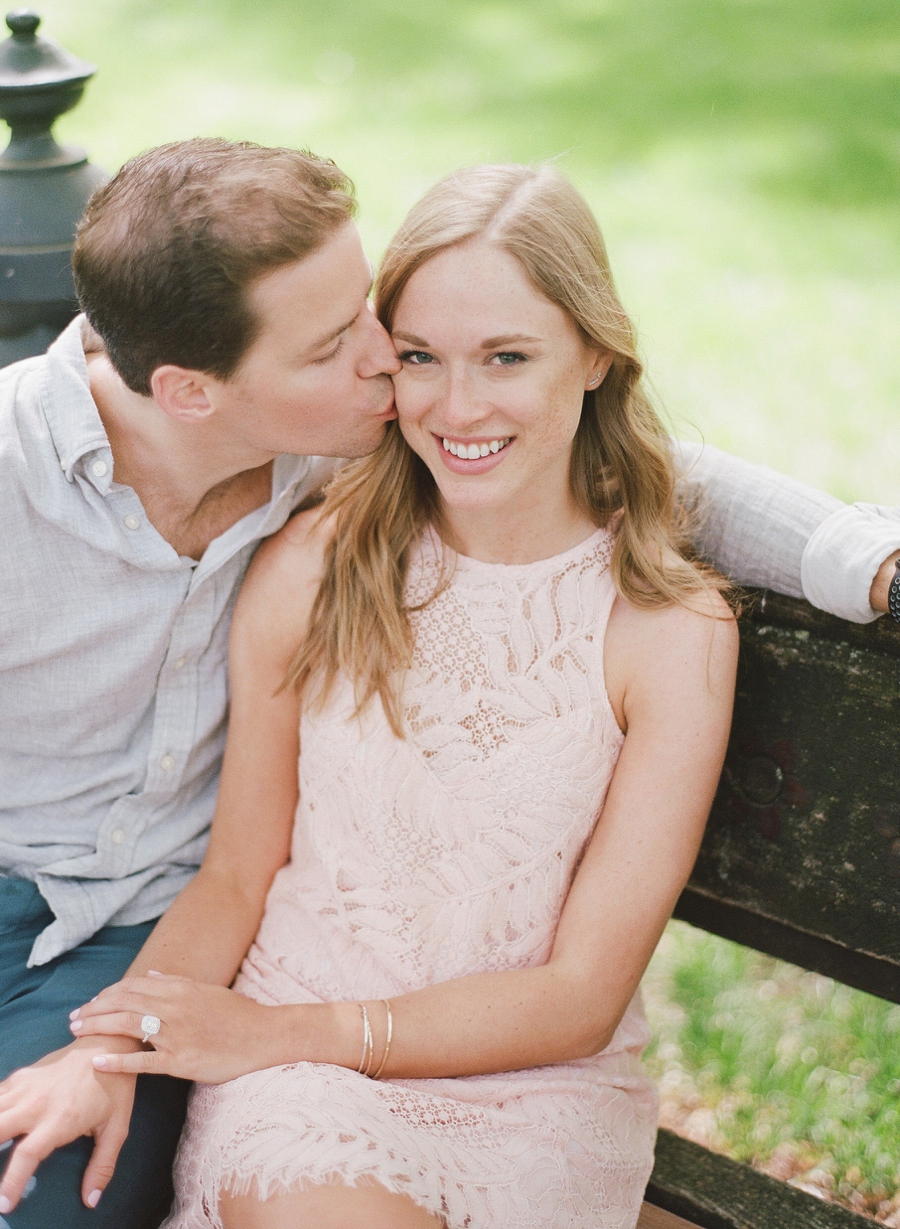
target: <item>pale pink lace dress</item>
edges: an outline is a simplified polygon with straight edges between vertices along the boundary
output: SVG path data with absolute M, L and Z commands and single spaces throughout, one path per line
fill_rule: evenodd
M 598 817 L 622 740 L 603 686 L 603 641 L 614 592 L 608 566 L 613 536 L 602 529 L 565 554 L 524 566 L 489 565 L 460 557 L 450 587 L 415 617 L 415 668 L 403 691 L 409 738 L 394 738 L 378 704 L 355 721 L 349 685 L 339 687 L 324 713 L 302 718 L 299 793 L 291 860 L 274 879 L 261 928 L 237 981 L 239 991 L 264 1003 L 379 999 L 476 972 L 530 967 L 546 961 L 573 872 Z M 219 1187 L 268 1194 L 335 1176 L 351 1184 L 368 1174 L 394 1192 L 404 1192 L 455 1229 L 633 1229 L 651 1166 L 656 1119 L 656 1094 L 639 1061 L 649 1033 L 636 996 L 606 1051 L 589 1059 L 485 1076 L 375 1082 L 340 1066 L 304 1063 L 258 1071 L 221 1086 L 197 1086 L 177 1166 L 178 1201 L 170 1229 L 216 1226 Z M 412 561 L 408 590 L 414 604 L 432 593 L 438 571 L 437 544 L 429 534 Z

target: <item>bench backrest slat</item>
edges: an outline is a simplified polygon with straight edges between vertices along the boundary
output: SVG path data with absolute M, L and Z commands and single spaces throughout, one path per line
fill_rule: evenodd
M 804 602 L 758 592 L 741 620 L 741 654 L 733 729 L 725 769 L 698 860 L 675 914 L 699 926 L 894 1001 L 900 1001 L 900 630 L 885 618 L 869 626 L 853 625 L 818 612 Z

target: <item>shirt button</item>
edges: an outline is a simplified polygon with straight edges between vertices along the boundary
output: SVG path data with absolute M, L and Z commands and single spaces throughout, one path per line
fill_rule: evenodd
M 117 828 L 111 832 L 111 840 L 116 845 L 121 845 L 125 839 L 125 833 L 121 828 Z
M 108 466 L 105 461 L 98 459 L 92 463 L 91 468 L 92 473 L 97 477 L 100 478 L 104 477 L 108 472 Z
M 129 514 L 125 516 L 124 521 L 125 526 L 130 530 L 136 530 L 140 528 L 141 522 L 139 517 L 134 514 Z
M 60 466 L 63 471 L 66 471 L 68 466 L 68 462 L 64 459 L 60 459 Z
M 173 671 L 179 671 L 183 668 L 186 663 L 186 659 L 183 655 L 173 662 Z
M 161 768 L 165 771 L 170 771 L 175 765 L 175 758 L 170 754 L 166 754 L 161 757 L 159 763 Z

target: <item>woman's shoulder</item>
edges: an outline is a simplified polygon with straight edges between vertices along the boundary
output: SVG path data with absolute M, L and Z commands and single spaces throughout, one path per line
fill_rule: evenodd
M 290 590 L 304 589 L 311 579 L 320 580 L 324 571 L 326 554 L 334 535 L 333 517 L 323 518 L 321 506 L 303 511 L 294 516 L 277 532 L 261 544 L 250 566 L 241 594 L 249 592 L 252 596 L 257 590 L 267 592 L 273 588 Z
M 291 656 L 303 634 L 324 574 L 326 557 L 334 532 L 333 519 L 323 519 L 320 507 L 301 512 L 290 519 L 282 529 L 262 543 L 255 555 L 239 594 L 234 615 L 232 642 L 246 638 L 255 643 L 257 653 L 263 644 L 280 656 L 282 645 L 291 647 Z
M 648 608 L 632 605 L 617 596 L 610 616 L 604 654 L 607 690 L 617 718 L 625 718 L 626 697 L 646 710 L 662 707 L 672 713 L 672 706 L 694 694 L 698 686 L 701 692 L 720 693 L 729 705 L 738 653 L 738 634 L 735 616 L 722 595 L 711 588 L 693 594 L 688 605 L 674 604 Z
M 731 645 L 736 653 L 737 628 L 735 615 L 720 592 L 710 587 L 697 590 L 684 602 L 649 607 L 637 606 L 617 596 L 610 618 L 610 633 L 638 650 L 642 645 L 647 651 L 666 656 L 688 652 L 706 652 L 712 640 L 721 640 L 723 648 Z

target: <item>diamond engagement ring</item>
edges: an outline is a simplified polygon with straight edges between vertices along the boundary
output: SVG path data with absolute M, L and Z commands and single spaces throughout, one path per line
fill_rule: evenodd
M 140 1024 L 141 1029 L 143 1030 L 142 1043 L 147 1043 L 151 1037 L 155 1035 L 159 1032 L 161 1025 L 160 1019 L 156 1015 L 147 1014 L 142 1017 Z

